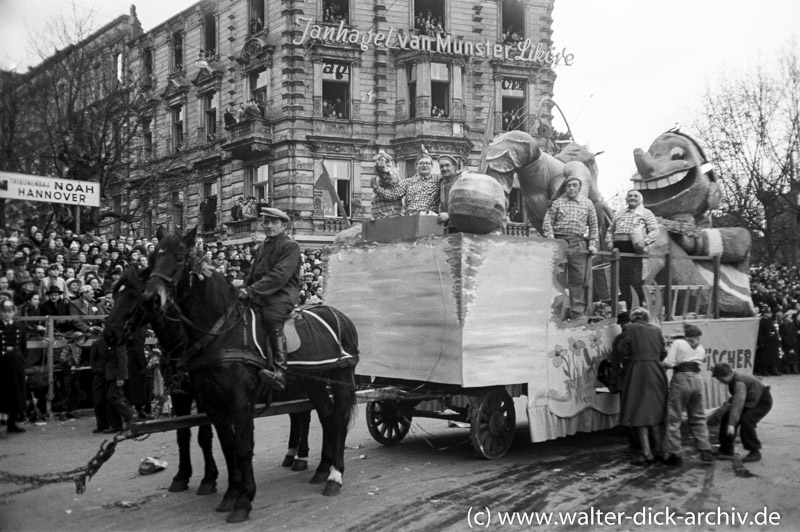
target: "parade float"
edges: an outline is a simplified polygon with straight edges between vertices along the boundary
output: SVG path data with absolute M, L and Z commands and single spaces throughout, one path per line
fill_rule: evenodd
M 404 439 L 414 415 L 470 422 L 473 446 L 480 457 L 496 458 L 508 451 L 516 422 L 514 397 L 525 396 L 531 438 L 535 443 L 585 431 L 605 430 L 618 424 L 619 394 L 611 393 L 596 379 L 600 362 L 609 356 L 613 339 L 621 331 L 612 316 L 593 316 L 571 321 L 561 319 L 568 292 L 558 280 L 566 260 L 566 244 L 558 239 L 506 236 L 484 224 L 491 234 L 460 233 L 444 234 L 434 216 L 419 215 L 368 221 L 361 240 L 334 245 L 327 254 L 325 278 L 326 303 L 342 310 L 356 323 L 363 348 L 357 372 L 377 386 L 388 386 L 396 392 L 368 405 L 367 420 L 374 438 L 389 445 Z M 710 370 L 716 362 L 727 361 L 737 371 L 751 373 L 758 322 L 738 300 L 714 294 L 746 290 L 741 278 L 721 272 L 720 264 L 746 266 L 747 254 L 717 244 L 741 230 L 714 230 L 706 226 L 677 234 L 675 224 L 663 229 L 662 244 L 648 256 L 648 302 L 653 320 L 663 331 L 667 341 L 682 334 L 682 323 L 687 320 L 703 329 L 702 343 L 708 353 L 705 370 L 707 408 L 719 405 L 727 397 L 724 387 L 711 379 Z M 505 189 L 515 173 L 533 221 L 543 219 L 548 199 L 555 199 L 573 160 L 584 158 L 588 171 L 578 173 L 586 180 L 584 188 L 601 214 L 611 213 L 596 190 L 597 171 L 586 151 L 571 147 L 567 160 L 542 153 L 531 136 L 514 131 L 497 137 L 488 148 L 486 174 L 470 174 L 476 182 L 493 178 Z M 674 183 L 650 198 L 669 205 L 669 191 L 697 198 L 697 190 L 684 192 L 700 181 L 706 162 L 695 157 L 680 165 L 680 174 L 690 187 L 673 187 L 678 180 L 655 171 L 642 174 L 641 155 L 637 150 L 638 188 L 649 191 L 647 179 Z M 488 206 L 472 195 L 453 191 L 450 196 L 449 211 L 463 218 L 496 210 L 496 195 L 482 195 Z M 692 217 L 704 218 L 713 202 L 697 204 L 672 200 L 672 211 L 693 207 Z M 616 303 L 618 254 L 601 253 L 610 260 L 611 303 Z M 438 397 L 441 408 L 424 410 L 419 405 Z M 706 199 L 718 193 L 708 185 Z M 650 158 L 659 160 L 660 147 Z M 671 253 L 683 254 L 671 261 Z M 681 268 L 666 268 L 679 262 Z

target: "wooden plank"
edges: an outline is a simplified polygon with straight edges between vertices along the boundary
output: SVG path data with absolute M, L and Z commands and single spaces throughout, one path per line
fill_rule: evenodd
M 132 423 L 130 433 L 135 436 L 193 427 L 212 423 L 207 415 L 203 413 Z M 275 402 L 265 409 L 263 404 L 256 405 L 256 418 L 314 410 L 311 402 L 305 398 L 291 401 Z M 357 403 L 362 403 L 382 400 L 397 399 L 399 390 L 395 387 L 386 387 L 379 389 L 360 390 L 356 392 Z

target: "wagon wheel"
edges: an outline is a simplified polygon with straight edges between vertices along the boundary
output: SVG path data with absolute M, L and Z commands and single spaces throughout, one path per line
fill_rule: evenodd
M 472 410 L 470 437 L 475 452 L 478 456 L 489 459 L 497 459 L 506 454 L 512 443 L 516 425 L 516 414 L 513 399 L 504 388 L 494 388 L 485 393 L 476 400 Z
M 411 414 L 402 411 L 398 402 L 393 400 L 380 400 L 382 401 L 369 402 L 366 409 L 367 425 L 370 433 L 375 440 L 380 443 L 386 445 L 394 445 L 400 442 L 407 434 L 410 428 L 412 418 Z

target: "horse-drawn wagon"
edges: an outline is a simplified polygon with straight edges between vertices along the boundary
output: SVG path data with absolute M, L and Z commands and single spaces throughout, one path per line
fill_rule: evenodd
M 608 392 L 597 380 L 598 365 L 610 353 L 612 341 L 619 331 L 614 319 L 561 320 L 560 310 L 568 296 L 558 281 L 558 272 L 565 260 L 565 247 L 557 240 L 496 235 L 478 235 L 461 233 L 379 242 L 364 241 L 333 247 L 326 259 L 325 284 L 326 302 L 348 314 L 358 329 L 363 352 L 356 373 L 370 378 L 375 387 L 392 386 L 393 394 L 367 405 L 367 423 L 375 440 L 388 446 L 404 439 L 415 416 L 470 422 L 470 437 L 477 456 L 499 459 L 510 448 L 517 418 L 514 397 L 525 395 L 531 441 L 549 440 L 583 431 L 594 431 L 613 427 L 618 423 L 619 395 Z M 724 358 L 740 371 L 751 369 L 758 319 L 711 319 L 692 315 L 692 321 L 704 330 L 704 344 L 709 352 L 709 367 Z M 708 407 L 720 404 L 725 392 L 707 377 Z M 678 335 L 681 321 L 660 321 L 666 336 Z M 439 399 L 434 408 L 418 408 L 422 401 Z

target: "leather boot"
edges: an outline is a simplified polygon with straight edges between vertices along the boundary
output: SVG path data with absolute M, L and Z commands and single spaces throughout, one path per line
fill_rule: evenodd
M 269 338 L 272 351 L 274 372 L 267 369 L 263 369 L 259 371 L 260 378 L 276 391 L 281 391 L 285 389 L 286 383 L 287 357 L 287 348 L 286 339 L 282 328 L 278 329 L 272 329 L 268 331 Z

